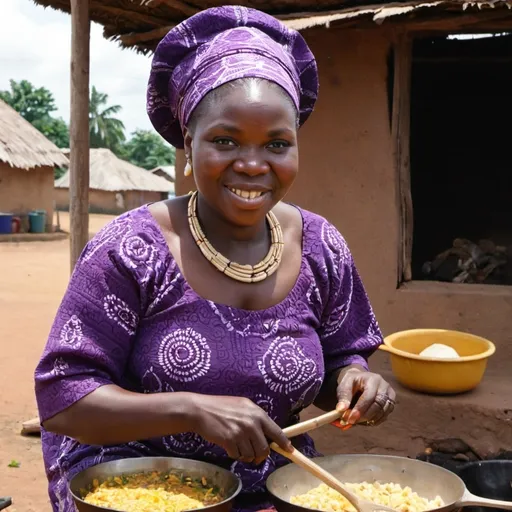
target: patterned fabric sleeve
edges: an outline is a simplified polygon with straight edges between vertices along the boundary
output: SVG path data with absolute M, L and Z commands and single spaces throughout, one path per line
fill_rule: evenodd
M 120 218 L 109 225 L 87 245 L 76 266 L 52 327 L 44 352 L 35 372 L 36 395 L 40 416 L 42 422 L 64 410 L 102 385 L 114 383 L 119 385 L 137 328 L 140 308 L 140 289 L 133 267 L 134 258 L 128 259 L 126 255 L 134 252 L 133 242 L 122 236 L 130 229 L 126 218 Z M 125 243 L 124 254 L 121 248 Z
M 323 312 L 322 325 L 319 330 L 319 334 L 324 354 L 325 368 L 326 372 L 330 372 L 352 364 L 358 364 L 368 369 L 368 359 L 382 342 L 382 336 L 363 284 L 354 262 L 352 255 L 345 241 L 339 232 L 330 223 L 324 222 L 322 236 L 325 252 L 327 277 L 329 281 L 327 288 L 328 294 Z

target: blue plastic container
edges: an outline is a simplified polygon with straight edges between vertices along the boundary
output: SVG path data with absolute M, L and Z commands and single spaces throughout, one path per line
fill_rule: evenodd
M 9 213 L 4 213 L 0 212 L 0 234 L 11 234 L 12 232 L 12 224 L 13 214 Z
M 37 210 L 29 213 L 29 225 L 31 233 L 45 233 L 46 217 L 46 212 L 42 210 Z

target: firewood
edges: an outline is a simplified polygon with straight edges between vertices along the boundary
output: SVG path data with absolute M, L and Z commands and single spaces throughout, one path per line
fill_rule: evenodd
M 453 278 L 452 282 L 457 283 L 463 283 L 467 281 L 469 277 L 470 273 L 466 270 L 465 270 Z
M 496 252 L 497 248 L 493 241 L 487 239 L 483 239 L 478 242 L 478 246 L 486 253 L 490 254 L 494 254 Z
M 40 420 L 39 417 L 37 417 L 30 420 L 26 421 L 22 424 L 21 435 L 39 435 L 41 432 Z
M 495 260 L 491 262 L 483 269 L 477 272 L 476 280 L 481 283 L 484 282 L 495 269 L 505 264 L 507 262 L 503 261 Z
M 470 446 L 461 439 L 453 438 L 446 439 L 436 440 L 429 441 L 428 445 L 433 451 L 442 453 L 449 454 L 465 453 L 472 450 Z
M 431 266 L 433 271 L 437 270 L 437 269 L 447 258 L 451 253 L 451 249 L 448 249 L 437 255 L 433 261 L 432 260 Z

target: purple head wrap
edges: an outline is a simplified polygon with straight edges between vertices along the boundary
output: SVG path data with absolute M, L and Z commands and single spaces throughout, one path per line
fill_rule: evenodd
M 299 125 L 303 124 L 312 112 L 318 93 L 318 73 L 314 57 L 302 36 L 296 31 L 289 29 L 277 19 L 258 10 L 237 6 L 227 6 L 204 10 L 186 20 L 171 30 L 158 45 L 152 63 L 147 93 L 147 112 L 154 127 L 165 139 L 177 148 L 184 148 L 183 131 L 193 111 L 208 92 L 226 83 L 237 79 L 251 77 L 266 79 L 279 85 L 289 94 L 299 113 Z

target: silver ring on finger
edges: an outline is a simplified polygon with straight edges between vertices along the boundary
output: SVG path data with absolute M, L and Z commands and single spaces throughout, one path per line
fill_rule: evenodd
M 375 399 L 375 403 L 380 406 L 383 411 L 387 413 L 387 408 L 388 410 L 390 406 L 394 408 L 395 402 L 394 400 L 390 398 L 387 394 L 383 393 L 378 393 Z
M 389 400 L 390 400 L 388 395 L 384 393 L 378 393 L 375 398 L 374 401 L 377 405 L 379 405 L 381 409 L 384 409 Z
M 391 413 L 394 409 L 395 405 L 395 402 L 392 400 L 388 398 L 383 408 L 383 411 L 385 415 L 387 415 Z

